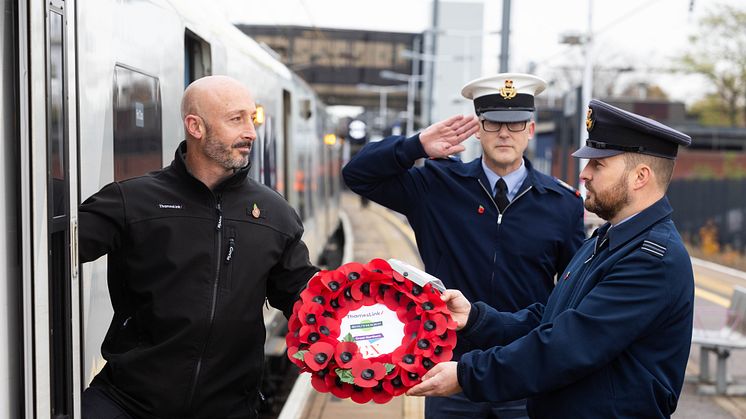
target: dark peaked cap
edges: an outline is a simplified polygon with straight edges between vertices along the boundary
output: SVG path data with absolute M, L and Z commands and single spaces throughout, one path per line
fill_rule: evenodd
M 590 101 L 586 122 L 588 137 L 587 144 L 572 154 L 574 157 L 592 159 L 609 157 L 626 152 L 640 153 L 675 160 L 679 146 L 689 146 L 691 142 L 690 136 L 653 120 L 624 110 L 595 99 Z

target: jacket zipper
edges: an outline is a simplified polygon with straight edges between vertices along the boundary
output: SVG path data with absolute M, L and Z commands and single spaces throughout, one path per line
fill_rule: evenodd
M 216 267 L 212 293 L 211 306 L 207 335 L 203 344 L 201 352 L 196 365 L 190 392 L 186 405 L 187 409 L 191 409 L 193 400 L 195 394 L 203 360 L 211 333 L 212 328 L 215 316 L 220 273 L 220 269 L 222 256 L 222 236 L 223 218 L 221 202 L 221 195 L 216 195 L 216 210 L 217 216 L 216 231 L 217 237 L 216 262 Z
M 495 207 L 498 211 L 498 219 L 497 223 L 499 227 L 502 221 L 503 215 L 499 210 L 493 196 L 489 192 L 480 179 L 477 180 L 484 191 L 489 197 Z M 505 208 L 505 211 L 514 202 L 531 190 L 534 186 L 530 186 L 522 192 L 512 200 L 508 204 Z

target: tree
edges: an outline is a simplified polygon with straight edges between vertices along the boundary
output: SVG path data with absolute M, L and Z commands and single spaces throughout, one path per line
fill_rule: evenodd
M 707 126 L 724 126 L 732 124 L 728 117 L 728 110 L 718 94 L 713 93 L 706 96 L 706 97 L 693 103 L 689 108 L 691 114 L 697 115 L 700 124 Z
M 746 125 L 746 30 L 746 9 L 740 9 L 734 6 L 718 4 L 700 20 L 698 33 L 690 37 L 691 49 L 678 59 L 682 70 L 687 72 L 700 74 L 707 78 L 716 88 L 717 100 L 715 105 L 725 110 L 728 123 L 732 126 Z

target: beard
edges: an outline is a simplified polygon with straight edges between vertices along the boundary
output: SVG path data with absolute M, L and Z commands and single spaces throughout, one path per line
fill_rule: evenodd
M 224 168 L 230 170 L 235 170 L 245 167 L 249 162 L 249 155 L 234 155 L 233 149 L 239 147 L 251 147 L 251 141 L 240 141 L 230 145 L 226 145 L 214 136 L 212 132 L 208 129 L 206 133 L 204 145 L 204 151 L 207 156 L 219 164 Z
M 586 189 L 590 192 L 584 201 L 584 205 L 587 210 L 594 213 L 604 220 L 608 221 L 614 218 L 622 209 L 628 205 L 630 200 L 628 190 L 628 182 L 626 176 L 622 176 L 617 183 L 607 190 L 601 191 L 595 191 L 590 184 L 586 183 Z

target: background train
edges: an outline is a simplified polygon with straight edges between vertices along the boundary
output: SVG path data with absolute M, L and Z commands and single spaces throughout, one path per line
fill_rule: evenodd
M 300 214 L 306 227 L 305 239 L 314 263 L 331 263 L 327 257 L 330 237 L 338 238 L 341 148 L 330 135 L 334 128 L 327 112 L 309 87 L 265 50 L 220 17 L 210 15 L 208 2 L 193 0 L 0 0 L 2 11 L 0 34 L 3 66 L 0 70 L 1 112 L 6 117 L 0 129 L 0 195 L 4 200 L 0 212 L 0 267 L 5 270 L 0 295 L 0 409 L 2 418 L 79 418 L 80 393 L 103 364 L 99 349 L 112 315 L 106 283 L 106 258 L 80 266 L 77 257 L 77 205 L 109 182 L 135 176 L 169 164 L 178 143 L 184 138 L 179 108 L 182 91 L 192 80 L 208 74 L 228 74 L 248 84 L 265 116 L 252 151 L 252 176 L 280 192 Z M 282 323 L 268 310 L 266 322 L 273 327 Z

